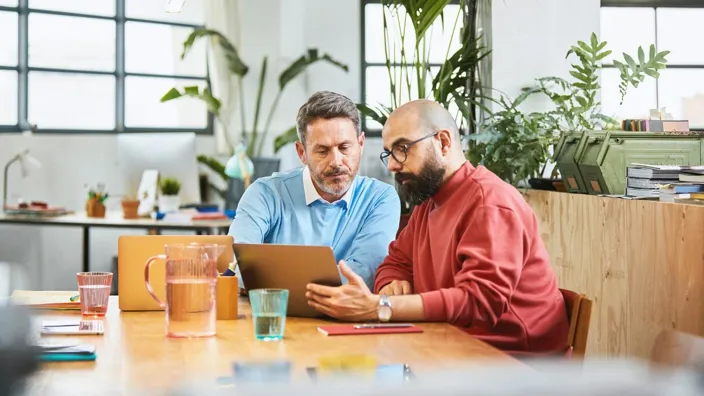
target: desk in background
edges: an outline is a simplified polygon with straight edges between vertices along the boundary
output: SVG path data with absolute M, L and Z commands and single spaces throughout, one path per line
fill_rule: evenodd
M 455 368 L 459 365 L 483 364 L 492 361 L 512 367 L 530 367 L 516 359 L 451 325 L 443 323 L 418 323 L 425 333 L 326 337 L 317 330 L 318 326 L 331 323 L 324 320 L 287 317 L 284 341 L 268 342 L 255 340 L 248 299 L 240 298 L 239 304 L 240 320 L 217 321 L 217 336 L 199 339 L 166 338 L 164 334 L 164 312 L 120 312 L 117 297 L 112 296 L 108 312 L 104 320 L 105 332 L 104 336 L 81 336 L 81 340 L 96 345 L 97 361 L 47 363 L 29 381 L 29 394 L 103 394 L 165 394 L 191 382 L 213 385 L 218 377 L 232 376 L 232 364 L 236 361 L 284 359 L 292 362 L 292 381 L 306 380 L 305 368 L 316 366 L 320 357 L 333 355 L 364 354 L 375 356 L 379 364 L 408 364 L 416 377 L 447 368 Z M 73 316 L 78 318 L 78 313 L 43 311 L 44 318 Z
M 5 224 L 40 226 L 78 227 L 83 230 L 82 255 L 82 272 L 90 271 L 90 228 L 130 228 L 145 229 L 151 234 L 157 234 L 164 230 L 194 231 L 200 234 L 226 234 L 232 221 L 228 219 L 224 220 L 202 220 L 186 222 L 171 222 L 162 220 L 144 219 L 122 219 L 122 211 L 113 213 L 107 213 L 105 218 L 88 218 L 84 213 L 64 215 L 55 217 L 34 217 L 0 214 L 0 225 Z

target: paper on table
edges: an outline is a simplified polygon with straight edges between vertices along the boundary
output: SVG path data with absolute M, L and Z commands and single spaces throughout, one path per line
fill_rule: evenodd
M 43 291 L 21 290 L 15 290 L 10 297 L 12 303 L 29 307 L 29 308 L 46 309 L 80 310 L 80 303 L 79 299 L 74 297 L 78 296 L 78 292 L 74 291 Z M 73 297 L 76 301 L 71 301 Z

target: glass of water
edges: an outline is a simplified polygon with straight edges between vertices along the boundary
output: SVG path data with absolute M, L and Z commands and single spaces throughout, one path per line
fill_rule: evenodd
M 82 315 L 87 316 L 97 316 L 95 317 L 105 316 L 107 311 L 111 288 L 113 273 L 109 272 L 79 272 L 77 276 L 80 300 L 81 310 Z
M 249 291 L 249 296 L 253 320 L 255 337 L 259 340 L 272 341 L 283 339 L 284 333 L 287 310 L 289 291 L 285 289 L 255 289 Z

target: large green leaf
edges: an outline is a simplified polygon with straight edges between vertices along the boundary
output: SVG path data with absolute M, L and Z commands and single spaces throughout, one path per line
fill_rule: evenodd
M 307 53 L 298 58 L 281 73 L 279 77 L 279 86 L 280 90 L 283 90 L 287 84 L 307 69 L 307 67 L 319 61 L 325 61 L 347 72 L 349 68 L 347 65 L 333 58 L 327 53 L 320 55 L 317 49 L 311 48 L 313 49 L 308 49 Z
M 181 93 L 176 87 L 172 88 L 165 94 L 164 94 L 160 100 L 162 103 L 184 97 L 189 97 L 199 99 L 205 103 L 209 111 L 216 116 L 220 115 L 221 102 L 212 95 L 211 91 L 207 88 L 202 89 L 198 86 L 186 86 Z
M 415 47 L 418 48 L 427 31 L 438 18 L 441 17 L 445 6 L 451 2 L 451 0 L 385 0 L 381 3 L 390 9 L 401 6 L 405 9 L 406 13 L 412 24 L 416 39 Z
M 228 181 L 228 177 L 225 173 L 225 166 L 216 159 L 212 157 L 205 155 L 198 155 L 197 158 L 198 162 L 202 163 L 208 167 L 223 178 L 224 181 Z
M 289 144 L 298 141 L 298 137 L 297 130 L 295 126 L 293 126 L 283 133 L 275 138 L 274 143 L 274 153 L 277 153 L 280 149 Z
M 197 39 L 210 36 L 214 43 L 218 45 L 223 51 L 227 60 L 228 68 L 235 75 L 242 77 L 246 75 L 248 71 L 248 66 L 242 61 L 236 48 L 223 34 L 215 30 L 204 28 L 195 28 L 191 33 L 183 44 L 183 50 L 181 56 L 182 60 L 192 47 Z
M 383 126 L 387 122 L 389 112 L 385 112 L 383 108 L 379 109 L 374 109 L 364 104 L 359 103 L 355 105 L 363 117 L 367 117 L 372 119 L 377 122 Z

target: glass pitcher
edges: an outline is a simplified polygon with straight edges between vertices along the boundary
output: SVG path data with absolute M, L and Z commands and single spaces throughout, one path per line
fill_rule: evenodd
M 226 246 L 213 244 L 171 244 L 165 245 L 165 254 L 150 257 L 145 264 L 145 283 L 148 291 L 158 304 L 165 309 L 166 335 L 172 337 L 207 337 L 216 335 L 216 311 L 215 290 L 218 273 L 217 260 L 224 250 Z M 166 288 L 166 301 L 162 302 L 155 294 L 149 280 L 150 267 L 155 260 L 166 260 L 165 276 Z

